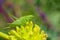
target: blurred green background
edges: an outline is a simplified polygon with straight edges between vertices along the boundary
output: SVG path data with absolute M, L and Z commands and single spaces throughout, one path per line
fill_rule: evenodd
M 29 2 L 32 1 L 32 0 L 29 0 L 28 1 L 27 3 L 27 0 L 9 0 L 14 4 L 14 6 L 16 9 L 15 10 L 17 15 L 19 16 L 20 14 L 20 17 L 30 15 L 34 15 L 35 17 L 33 20 L 35 21 L 33 22 L 41 26 L 41 28 L 47 32 L 50 38 L 50 40 L 58 40 L 58 32 L 60 32 L 60 0 L 34 0 L 33 1 L 32 5 L 31 3 L 30 5 Z M 35 7 L 39 2 L 40 7 L 42 10 L 46 15 L 50 23 L 53 25 L 54 31 L 53 31 L 49 29 L 47 29 L 46 25 L 44 23 L 41 19 L 41 18 L 37 12 L 36 13 Z M 2 28 L 7 27 L 8 27 L 9 22 L 8 24 L 6 21 L 6 20 L 3 15 L 0 14 L 0 27 L 4 27 Z M 11 10 L 9 9 L 7 9 L 9 16 L 12 17 L 13 16 Z M 18 10 L 17 9 L 17 7 L 19 7 Z M 1 31 L 3 31 L 2 29 Z M 4 30 L 4 32 L 5 32 L 5 31 Z

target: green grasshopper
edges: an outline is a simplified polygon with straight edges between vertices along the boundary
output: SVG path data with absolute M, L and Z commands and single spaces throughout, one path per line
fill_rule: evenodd
M 20 18 L 19 18 L 9 25 L 9 28 L 17 26 L 20 26 L 26 24 L 26 22 L 28 22 L 32 20 L 34 16 L 32 15 L 27 15 L 29 16 L 24 16 Z

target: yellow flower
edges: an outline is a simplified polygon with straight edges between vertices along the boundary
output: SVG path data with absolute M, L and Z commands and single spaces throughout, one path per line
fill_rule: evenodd
M 10 37 L 9 35 L 10 40 L 17 40 L 15 36 L 10 35 Z
M 8 33 L 11 35 L 13 35 L 19 38 L 20 38 L 20 35 L 14 30 L 12 30 Z
M 0 37 L 2 37 L 6 39 L 9 39 L 9 36 L 8 35 L 1 32 L 0 33 Z
M 33 30 L 35 31 L 33 32 L 39 32 L 40 30 L 40 28 L 36 23 L 35 26 Z
M 16 31 L 19 32 L 20 30 L 20 29 L 17 25 L 16 27 Z
M 23 26 L 22 24 L 20 28 L 17 26 L 16 25 L 16 30 L 11 30 L 9 31 L 9 35 L 5 34 L 1 32 L 0 31 L 0 36 L 9 40 L 46 40 L 48 36 L 49 35 L 45 34 L 44 30 L 41 31 L 39 26 L 36 24 L 35 23 L 33 27 L 33 22 L 31 20 L 30 22 L 26 22 L 26 25 Z

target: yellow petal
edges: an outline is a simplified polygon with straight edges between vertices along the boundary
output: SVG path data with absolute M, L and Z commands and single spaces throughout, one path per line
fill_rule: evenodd
M 9 39 L 9 36 L 8 35 L 1 32 L 0 33 L 0 37 L 2 37 L 6 39 Z

